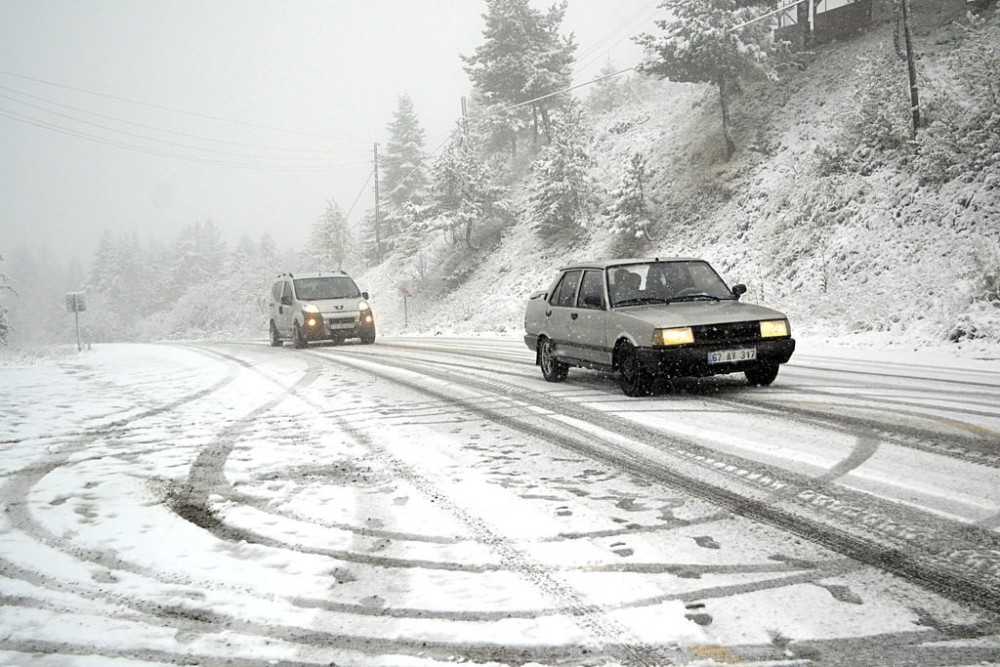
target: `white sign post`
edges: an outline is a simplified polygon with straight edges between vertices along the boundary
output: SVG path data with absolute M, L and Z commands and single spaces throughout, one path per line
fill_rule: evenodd
M 79 320 L 79 312 L 86 310 L 86 302 L 84 292 L 74 292 L 72 293 L 67 293 L 65 298 L 67 310 L 74 313 L 76 329 L 76 335 L 78 351 L 82 351 Z
M 406 283 L 400 283 L 398 288 L 403 297 L 404 313 L 404 329 L 408 328 L 408 300 L 412 295 L 411 291 Z

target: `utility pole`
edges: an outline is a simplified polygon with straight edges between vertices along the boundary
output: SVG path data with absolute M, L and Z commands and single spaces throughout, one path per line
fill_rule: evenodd
M 468 139 L 468 113 L 466 97 L 462 95 L 461 100 L 462 125 L 463 143 L 467 143 Z
M 900 0 L 905 53 L 908 69 L 910 100 L 912 120 L 912 137 L 916 136 L 920 120 L 917 77 L 915 61 L 912 44 L 909 20 L 909 0 Z
M 378 143 L 375 141 L 373 154 L 374 156 L 374 195 L 375 199 L 374 206 L 374 226 L 376 246 L 376 258 L 379 263 L 382 259 L 382 249 L 380 223 L 380 208 L 379 181 L 378 166 L 379 162 L 378 151 Z

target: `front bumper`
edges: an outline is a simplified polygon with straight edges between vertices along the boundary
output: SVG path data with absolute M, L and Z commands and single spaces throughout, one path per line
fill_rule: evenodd
M 371 334 L 375 328 L 373 316 L 366 311 L 359 316 L 335 315 L 331 316 L 324 314 L 315 318 L 315 324 L 310 326 L 307 319 L 303 328 L 306 338 L 311 341 L 329 340 L 364 337 Z
M 764 363 L 784 364 L 789 360 L 795 348 L 795 340 L 791 338 L 768 340 L 756 340 L 744 342 L 728 342 L 724 344 L 692 345 L 676 348 L 639 348 L 637 352 L 644 369 L 652 374 L 670 376 L 704 376 L 736 372 Z M 756 358 L 751 361 L 712 364 L 708 363 L 709 353 L 728 349 L 756 347 Z

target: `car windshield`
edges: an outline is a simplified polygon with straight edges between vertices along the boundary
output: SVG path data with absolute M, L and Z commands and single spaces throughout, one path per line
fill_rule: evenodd
M 702 261 L 665 261 L 622 265 L 609 267 L 607 271 L 608 286 L 612 307 L 701 300 L 712 301 L 735 298 L 731 291 L 710 265 Z
M 295 279 L 294 284 L 297 297 L 301 300 L 322 300 L 360 297 L 359 289 L 352 279 L 346 276 L 327 276 L 321 277 Z

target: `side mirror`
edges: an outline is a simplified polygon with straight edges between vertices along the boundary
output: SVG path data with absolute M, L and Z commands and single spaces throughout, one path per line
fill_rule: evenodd
M 738 299 L 748 290 L 745 284 L 737 284 L 732 287 L 732 292 L 735 298 Z
M 280 300 L 281 305 L 287 306 L 291 306 L 292 304 L 292 298 L 289 296 L 282 296 Z
M 362 291 L 361 294 L 362 298 L 366 300 L 370 299 L 369 298 L 369 292 L 365 291 Z

